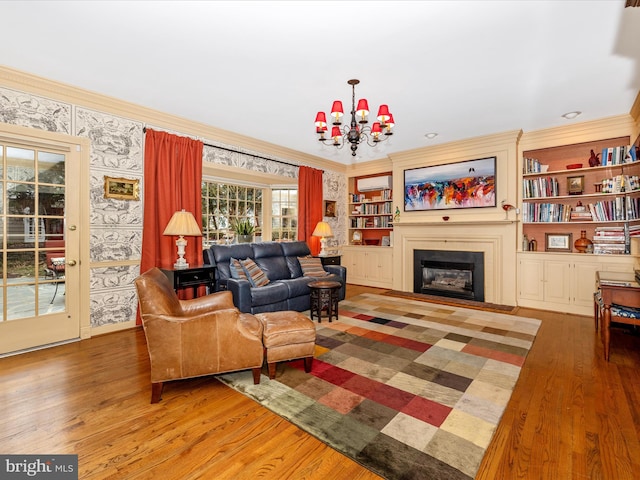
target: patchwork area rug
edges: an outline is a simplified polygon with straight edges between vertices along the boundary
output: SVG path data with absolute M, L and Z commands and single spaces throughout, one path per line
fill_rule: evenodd
M 276 381 L 263 376 L 260 385 L 253 385 L 251 372 L 240 372 L 219 377 L 224 382 L 386 479 L 474 479 L 482 458 L 503 413 L 540 324 L 539 320 L 498 313 L 459 308 L 373 294 L 364 294 L 341 302 L 339 321 L 317 323 L 316 351 L 312 372 L 306 375 L 301 361 L 278 364 Z

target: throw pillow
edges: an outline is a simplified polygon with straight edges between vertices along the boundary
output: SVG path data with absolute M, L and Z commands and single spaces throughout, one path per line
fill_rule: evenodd
M 259 287 L 264 286 L 269 284 L 269 280 L 267 276 L 253 260 L 249 258 L 245 259 L 240 262 L 247 276 L 249 281 L 253 287 Z
M 310 257 L 297 257 L 304 276 L 311 277 L 321 277 L 329 275 L 329 273 L 325 271 L 320 258 Z
M 229 266 L 231 277 L 234 279 L 245 280 L 249 280 L 241 264 L 240 260 L 234 258 L 230 258 L 230 262 Z

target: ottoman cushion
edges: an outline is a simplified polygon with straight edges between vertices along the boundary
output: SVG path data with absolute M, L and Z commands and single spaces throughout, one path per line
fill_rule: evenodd
M 315 343 L 316 335 L 315 324 L 307 317 L 299 312 L 291 311 L 282 311 L 278 312 L 261 313 L 254 315 L 263 323 L 263 343 L 266 349 L 281 346 L 313 342 Z

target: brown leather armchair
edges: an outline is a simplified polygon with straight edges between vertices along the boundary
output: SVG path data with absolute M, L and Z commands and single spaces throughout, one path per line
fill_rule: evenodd
M 139 302 L 141 316 L 151 363 L 152 403 L 160 402 L 164 383 L 168 381 L 247 369 L 253 369 L 254 384 L 259 384 L 264 355 L 262 340 L 263 325 L 254 315 L 241 313 L 233 304 L 232 295 L 229 291 L 219 292 L 190 300 L 179 300 L 169 280 L 159 269 L 154 267 L 140 276 L 135 281 Z

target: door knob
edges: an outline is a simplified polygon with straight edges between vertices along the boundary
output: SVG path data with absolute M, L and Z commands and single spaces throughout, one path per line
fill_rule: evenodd
M 67 263 L 66 261 L 67 265 L 71 266 L 75 266 L 77 262 L 74 260 L 69 260 Z
M 67 228 L 69 228 L 69 230 L 74 231 L 76 230 L 76 225 L 71 225 Z

